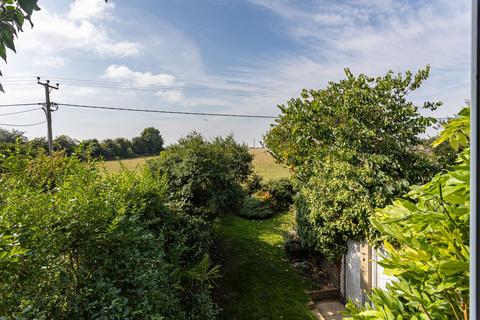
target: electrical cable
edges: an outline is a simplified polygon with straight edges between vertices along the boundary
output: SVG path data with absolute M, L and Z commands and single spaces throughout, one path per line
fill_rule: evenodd
M 148 85 L 132 83 L 118 82 L 95 80 L 84 80 L 65 78 L 59 78 L 56 77 L 49 79 L 54 82 L 59 82 L 63 85 L 70 86 L 77 86 L 103 88 L 131 90 L 152 91 L 170 91 L 197 94 L 233 95 L 238 96 L 253 96 L 276 97 L 280 96 L 280 92 L 278 92 L 267 90 L 259 90 L 235 89 L 211 87 L 200 85 L 173 86 L 161 85 Z M 4 84 L 15 85 L 26 85 L 30 84 L 30 81 L 25 79 L 16 79 L 14 80 L 7 80 L 3 81 Z
M 29 124 L 10 124 L 0 123 L 0 126 L 4 126 L 19 127 L 23 127 L 34 126 L 46 123 L 46 121 L 43 121 L 41 122 Z
M 8 113 L 0 114 L 0 116 L 5 116 L 24 113 L 35 111 L 38 110 L 42 110 L 42 108 L 35 108 L 33 109 L 25 110 L 21 111 L 13 112 Z
M 10 107 L 25 106 L 42 105 L 44 104 L 42 103 L 38 103 L 38 102 L 36 103 L 24 103 L 8 104 L 0 104 L 0 107 Z
M 261 115 L 237 114 L 217 113 L 195 112 L 169 111 L 165 110 L 148 109 L 138 108 L 131 108 L 109 107 L 102 106 L 84 105 L 75 104 L 57 103 L 53 103 L 54 105 L 81 108 L 99 109 L 110 110 L 122 111 L 141 112 L 155 113 L 172 114 L 185 115 L 206 116 L 228 117 L 247 118 L 251 118 L 274 119 L 279 118 L 275 116 Z

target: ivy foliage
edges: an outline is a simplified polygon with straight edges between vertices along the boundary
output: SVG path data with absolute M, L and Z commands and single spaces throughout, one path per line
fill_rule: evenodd
M 470 126 L 469 121 L 469 109 L 463 109 L 458 118 L 449 121 L 440 136 L 433 144 L 437 146 L 444 142 L 449 142 L 454 149 L 464 148 L 449 171 L 437 174 L 431 181 L 421 186 L 415 186 L 402 198 L 395 200 L 393 204 L 377 211 L 370 221 L 385 240 L 386 257 L 380 263 L 385 269 L 385 273 L 394 276 L 396 280 L 387 285 L 386 290 L 374 289 L 369 298 L 375 307 L 369 305 L 359 308 L 350 302 L 347 309 L 352 319 L 468 319 L 469 285 L 469 239 L 470 191 L 469 180 L 470 176 L 469 139 Z
M 303 243 L 331 258 L 337 258 L 344 252 L 347 239 L 376 239 L 376 232 L 371 226 L 368 219 L 377 207 L 382 207 L 407 190 L 408 184 L 427 182 L 437 169 L 417 148 L 421 142 L 418 136 L 436 121 L 432 118 L 423 116 L 418 112 L 420 108 L 406 98 L 409 93 L 419 88 L 429 75 L 429 66 L 415 74 L 409 73 L 393 75 L 392 71 L 381 77 L 373 78 L 362 74 L 355 76 L 346 68 L 346 78 L 338 82 L 330 82 L 324 90 L 303 90 L 301 97 L 289 100 L 287 105 L 279 105 L 282 114 L 266 135 L 264 140 L 270 151 L 277 160 L 290 167 L 299 183 L 300 191 L 296 201 L 298 232 Z M 440 103 L 425 102 L 423 108 L 434 110 Z
M 33 157 L 13 151 L 0 159 L 0 318 L 5 319 L 213 319 L 218 311 L 211 299 L 210 290 L 219 268 L 210 266 L 207 253 L 210 240 L 209 223 L 168 206 L 169 183 L 163 178 L 154 177 L 148 171 L 138 175 L 127 171 L 112 175 L 99 171 L 97 163 L 58 153 L 51 157 L 41 154 Z

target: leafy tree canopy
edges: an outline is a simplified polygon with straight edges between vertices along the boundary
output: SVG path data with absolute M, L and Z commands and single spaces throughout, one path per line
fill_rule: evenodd
M 330 156 L 356 164 L 372 161 L 378 163 L 391 172 L 398 175 L 399 168 L 416 163 L 419 158 L 412 147 L 420 143 L 419 134 L 423 133 L 427 127 L 435 123 L 435 119 L 420 115 L 418 106 L 407 100 L 407 95 L 418 88 L 428 78 L 430 67 L 418 71 L 415 75 L 408 71 L 403 75 L 389 72 L 384 76 L 375 78 L 362 74 L 354 76 L 349 69 L 345 69 L 346 78 L 338 82 L 330 82 L 324 90 L 303 90 L 301 97 L 289 100 L 287 105 L 278 105 L 281 112 L 280 117 L 265 136 L 265 142 L 276 159 L 287 165 L 296 172 L 298 178 L 308 178 L 312 173 L 312 165 Z M 424 102 L 423 108 L 433 110 L 437 108 L 441 103 Z
M 16 130 L 11 130 L 11 131 L 3 129 L 0 128 L 0 144 L 13 144 L 17 142 L 17 140 L 20 140 L 20 142 L 24 142 L 28 139 L 25 137 L 23 132 Z
M 384 76 L 375 78 L 362 74 L 355 76 L 346 68 L 346 78 L 338 82 L 330 82 L 324 90 L 304 90 L 299 98 L 290 99 L 287 104 L 279 106 L 282 114 L 265 137 L 266 144 L 275 158 L 290 167 L 302 186 L 296 202 L 299 233 L 305 245 L 312 247 L 333 258 L 339 256 L 344 250 L 343 244 L 349 239 L 364 239 L 375 240 L 376 234 L 367 220 L 375 208 L 385 206 L 395 197 L 404 192 L 410 183 L 422 183 L 428 181 L 436 170 L 430 159 L 417 149 L 421 142 L 419 135 L 436 121 L 432 118 L 421 115 L 418 106 L 407 99 L 407 95 L 420 87 L 429 74 L 429 66 L 415 74 L 408 71 L 404 74 L 389 72 Z M 424 102 L 423 108 L 433 110 L 441 103 Z
M 395 276 L 396 280 L 387 286 L 386 290 L 374 289 L 370 296 L 374 306 L 367 305 L 361 309 L 350 302 L 347 310 L 354 319 L 468 319 L 469 283 L 469 253 L 470 179 L 469 134 L 469 109 L 463 109 L 459 118 L 449 121 L 440 137 L 432 144 L 436 147 L 446 141 L 455 149 L 463 148 L 455 164 L 446 172 L 438 174 L 429 182 L 421 187 L 416 186 L 402 199 L 398 199 L 391 205 L 377 211 L 371 218 L 372 223 L 385 240 L 386 258 L 380 262 L 387 274 Z

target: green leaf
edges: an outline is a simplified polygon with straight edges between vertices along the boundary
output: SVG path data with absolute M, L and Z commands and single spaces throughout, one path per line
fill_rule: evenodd
M 16 10 L 14 17 L 16 23 L 19 30 L 22 30 L 22 26 L 23 26 L 25 20 L 24 16 L 21 12 L 17 11 Z
M 12 34 L 7 31 L 4 31 L 0 34 L 3 41 L 8 48 L 13 51 L 16 52 L 14 44 L 14 38 L 13 34 Z
M 469 271 L 469 264 L 468 262 L 460 261 L 447 261 L 449 262 L 442 263 L 439 268 L 439 272 L 444 275 L 450 276 L 451 275 L 459 273 L 464 273 Z
M 5 45 L 1 39 L 0 40 L 0 57 L 6 62 L 7 62 L 6 49 Z
M 36 11 L 40 10 L 40 9 L 37 4 L 38 0 L 18 0 L 18 2 L 21 8 L 29 15 L 30 15 L 34 12 L 32 11 Z

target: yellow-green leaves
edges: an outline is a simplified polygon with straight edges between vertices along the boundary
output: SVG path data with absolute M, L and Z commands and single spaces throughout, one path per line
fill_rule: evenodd
M 374 290 L 370 297 L 379 315 L 372 319 L 440 319 L 464 319 L 468 312 L 469 268 L 469 176 L 469 135 L 468 109 L 463 109 L 458 119 L 451 120 L 446 126 L 435 146 L 447 141 L 455 147 L 462 147 L 463 151 L 459 155 L 457 163 L 450 171 L 437 174 L 431 181 L 424 185 L 415 187 L 401 199 L 394 201 L 392 205 L 379 209 L 371 219 L 372 224 L 385 237 L 392 240 L 394 244 L 384 243 L 387 255 L 380 263 L 384 268 L 386 274 L 395 276 L 396 280 L 387 286 L 386 290 Z M 367 308 L 359 309 L 351 305 L 348 310 L 354 319 L 370 319 L 365 316 L 375 314 Z
M 431 144 L 434 147 L 436 147 L 447 140 L 451 146 L 457 151 L 460 147 L 465 147 L 469 144 L 470 126 L 470 110 L 468 107 L 461 110 L 459 114 L 459 117 L 451 119 L 444 125 L 444 130 L 440 134 L 439 138 Z

